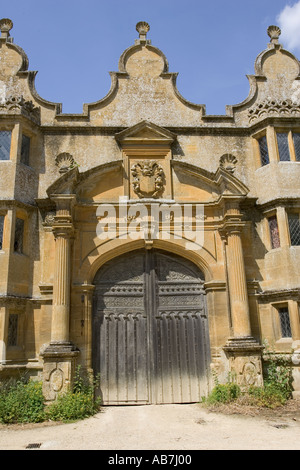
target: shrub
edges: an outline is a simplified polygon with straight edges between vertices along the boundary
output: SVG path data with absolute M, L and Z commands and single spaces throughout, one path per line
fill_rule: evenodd
M 276 388 L 266 385 L 263 387 L 250 387 L 247 392 L 249 399 L 249 404 L 256 406 L 262 407 L 273 408 L 284 405 L 287 400 L 280 390 Z
M 76 371 L 73 389 L 72 391 L 59 395 L 55 401 L 47 407 L 46 412 L 47 418 L 56 421 L 72 421 L 86 418 L 93 415 L 99 411 L 100 405 L 100 399 L 95 399 L 94 394 L 95 390 L 98 385 L 98 379 L 92 379 L 91 377 L 81 373 L 80 365 Z
M 44 399 L 42 391 L 42 385 L 40 382 L 32 381 L 27 382 L 21 379 L 14 382 L 2 385 L 0 392 L 0 423 L 19 423 L 40 422 L 44 420 Z
M 47 418 L 56 421 L 72 421 L 86 418 L 95 414 L 99 409 L 99 405 L 97 401 L 95 401 L 93 395 L 83 392 L 66 392 L 65 394 L 59 395 L 55 401 L 47 407 L 46 414 Z
M 240 394 L 241 392 L 240 387 L 235 383 L 229 382 L 225 384 L 221 384 L 217 383 L 212 390 L 212 391 L 206 400 L 205 399 L 206 403 L 211 404 L 222 403 L 222 404 L 231 402 L 237 398 Z
M 282 400 L 286 401 L 291 396 L 293 388 L 292 385 L 292 369 L 289 364 L 287 359 L 283 356 L 275 356 L 269 353 L 266 359 L 264 375 L 264 385 L 266 390 L 269 394 L 280 395 L 282 396 Z
M 24 377 L 18 380 L 8 380 L 0 385 L 0 423 L 35 423 L 44 421 L 50 419 L 54 421 L 72 421 L 86 418 L 94 414 L 99 411 L 100 404 L 100 400 L 94 398 L 95 389 L 98 384 L 98 379 L 94 380 L 81 373 L 80 367 L 78 367 L 75 378 L 74 389 L 71 391 L 61 395 L 50 405 L 46 406 L 42 390 L 42 382 L 28 380 Z

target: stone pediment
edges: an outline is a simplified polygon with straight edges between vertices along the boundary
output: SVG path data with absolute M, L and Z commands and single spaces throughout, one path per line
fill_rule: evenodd
M 142 121 L 136 125 L 124 130 L 116 135 L 115 137 L 122 147 L 127 144 L 159 144 L 166 145 L 170 146 L 174 141 L 176 139 L 176 135 L 169 131 L 148 121 Z
M 172 160 L 171 165 L 173 177 L 173 192 L 172 196 L 175 201 L 190 200 L 196 200 L 200 203 L 218 202 L 224 196 L 246 197 L 249 190 L 243 183 L 230 172 L 220 166 L 215 173 L 209 172 L 207 170 L 185 162 Z M 124 168 L 123 161 L 119 160 L 114 162 L 103 164 L 80 173 L 76 167 L 68 171 L 61 176 L 48 188 L 47 193 L 49 197 L 58 194 L 76 194 L 79 201 L 83 201 L 118 200 L 119 197 L 126 196 L 126 177 L 124 180 Z
M 196 200 L 200 203 L 211 202 L 218 202 L 223 196 L 246 197 L 250 190 L 237 178 L 233 174 L 220 166 L 215 173 L 209 172 L 207 170 L 185 162 L 172 160 L 172 166 L 176 179 L 176 183 L 174 183 L 174 199 L 181 199 L 176 193 L 182 193 L 181 187 L 182 189 L 184 186 L 184 193 L 188 201 L 188 194 L 190 198 Z
M 64 173 L 46 190 L 49 197 L 59 194 L 76 194 L 78 200 L 85 201 L 92 201 L 99 198 L 110 198 L 114 199 L 123 195 L 122 191 L 123 181 L 123 168 L 122 161 L 116 161 L 97 166 L 84 172 L 80 173 L 77 167 L 69 170 Z

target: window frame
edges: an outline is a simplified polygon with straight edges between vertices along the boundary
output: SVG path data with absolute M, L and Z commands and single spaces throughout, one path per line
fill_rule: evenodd
M 279 224 L 278 220 L 277 213 L 276 211 L 272 211 L 270 214 L 266 215 L 268 232 L 269 238 L 269 242 L 270 250 L 275 250 L 281 248 L 281 239 L 280 235 Z M 273 240 L 270 224 L 271 219 L 276 220 L 276 224 L 277 228 L 279 245 L 278 246 L 274 246 L 274 238 Z
M 276 302 L 272 303 L 271 307 L 272 307 L 273 314 L 272 316 L 273 320 L 274 336 L 275 341 L 279 343 L 292 343 L 293 341 L 293 327 L 291 315 L 291 312 L 288 299 L 287 301 Z M 287 309 L 288 314 L 289 318 L 289 324 L 291 336 L 283 336 L 282 325 L 279 311 L 282 309 Z
M 9 154 L 9 158 L 5 159 L 1 159 L 0 157 L 0 162 L 6 162 L 11 161 L 12 142 L 13 129 L 9 127 L 5 128 L 5 127 L 0 129 L 0 136 L 2 132 L 5 132 L 10 133 L 10 139 Z
M 287 224 L 289 239 L 289 245 L 292 246 L 300 246 L 300 209 L 289 209 L 287 208 L 286 210 Z M 299 242 L 297 243 L 292 243 L 292 240 L 290 226 L 290 216 L 292 215 L 297 215 L 298 221 L 298 228 L 299 234 L 298 232 Z
M 21 133 L 21 137 L 20 154 L 20 163 L 21 163 L 26 166 L 29 167 L 31 166 L 31 154 L 32 142 L 32 138 L 26 131 Z M 25 162 L 22 158 L 23 139 L 24 138 L 28 139 L 28 154 L 27 159 Z
M 296 129 L 276 127 L 274 128 L 275 132 L 275 140 L 277 157 L 277 161 L 281 163 L 289 163 L 291 162 L 296 163 L 300 163 L 300 154 L 299 156 L 299 160 L 297 160 L 294 142 L 293 138 L 294 134 L 299 134 L 300 137 L 300 130 Z M 289 155 L 289 160 L 281 160 L 280 157 L 280 153 L 278 143 L 278 134 L 287 134 L 287 138 Z
M 257 137 L 256 138 L 258 146 L 258 150 L 260 161 L 260 166 L 263 167 L 264 167 L 270 164 L 270 156 L 268 140 L 267 133 L 265 133 Z M 260 142 L 263 140 L 261 139 L 265 139 L 265 143 L 267 151 L 267 157 L 268 161 L 265 163 L 263 163 L 263 159 L 261 147 Z
M 12 253 L 19 256 L 27 256 L 28 252 L 28 241 L 29 237 L 28 230 L 29 227 L 28 216 L 27 212 L 23 209 L 17 208 L 14 215 L 14 228 L 12 233 L 12 237 L 11 241 L 12 245 Z M 15 248 L 16 223 L 16 222 L 18 218 L 19 219 L 23 220 L 23 234 L 22 251 L 16 251 Z

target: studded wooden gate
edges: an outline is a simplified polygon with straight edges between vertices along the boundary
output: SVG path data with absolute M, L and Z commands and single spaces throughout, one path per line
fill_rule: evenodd
M 123 255 L 113 260 L 100 269 L 95 278 L 95 290 L 93 320 L 93 349 L 94 371 L 100 374 L 102 403 L 108 405 L 123 404 L 172 403 L 197 402 L 208 392 L 210 354 L 208 329 L 203 276 L 196 266 L 184 259 L 171 254 L 154 250 L 145 250 Z

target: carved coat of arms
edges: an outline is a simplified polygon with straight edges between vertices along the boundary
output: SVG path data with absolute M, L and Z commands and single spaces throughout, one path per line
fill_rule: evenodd
M 157 162 L 153 161 L 144 161 L 136 163 L 132 166 L 131 171 L 133 178 L 132 186 L 135 193 L 141 198 L 150 197 L 154 198 L 159 196 L 163 189 L 164 181 L 164 173 L 162 167 Z

